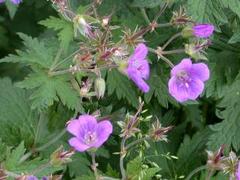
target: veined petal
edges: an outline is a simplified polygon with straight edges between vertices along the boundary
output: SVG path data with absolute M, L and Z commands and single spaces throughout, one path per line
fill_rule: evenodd
M 77 150 L 78 151 L 83 152 L 90 148 L 89 146 L 83 143 L 77 138 L 73 137 L 75 138 L 71 138 L 69 141 L 70 146 L 71 146 Z
M 113 128 L 111 122 L 107 120 L 103 120 L 105 121 L 102 121 L 98 123 L 97 132 L 97 142 L 93 145 L 91 145 L 97 148 L 101 146 L 109 137 L 113 130 Z
M 177 78 L 173 76 L 169 81 L 168 83 L 169 93 L 179 102 L 183 102 L 188 100 L 188 94 L 185 88 L 180 86 L 177 79 L 175 79 Z
M 97 126 L 97 122 L 95 117 L 88 115 L 80 115 L 78 119 L 72 120 L 69 123 L 67 127 L 67 131 L 74 135 L 75 136 L 79 138 L 84 138 L 85 133 L 89 131 L 95 131 L 95 130 Z
M 181 62 L 172 68 L 171 72 L 171 76 L 176 76 L 179 72 L 183 71 L 187 71 L 187 72 L 191 69 L 192 65 L 192 62 L 190 58 L 183 58 Z
M 150 88 L 148 84 L 144 81 L 139 71 L 138 71 L 134 69 L 128 69 L 128 75 L 131 80 L 137 85 L 139 89 L 143 91 L 145 93 L 147 93 L 148 92 Z
M 196 100 L 201 93 L 203 92 L 204 88 L 204 84 L 201 80 L 196 78 L 197 79 L 193 79 L 191 82 L 190 84 L 189 82 L 189 88 L 187 90 L 188 94 L 188 98 L 192 100 Z
M 132 63 L 136 61 L 140 61 L 145 59 L 148 53 L 148 49 L 146 45 L 142 43 L 140 44 L 138 44 L 134 51 L 134 52 L 130 58 L 129 59 L 129 63 Z
M 202 63 L 196 63 L 198 64 L 193 64 L 192 67 L 191 71 L 191 75 L 196 77 L 197 78 L 198 78 L 203 81 L 204 81 L 208 80 L 210 76 L 210 72 L 208 66 L 206 64 Z

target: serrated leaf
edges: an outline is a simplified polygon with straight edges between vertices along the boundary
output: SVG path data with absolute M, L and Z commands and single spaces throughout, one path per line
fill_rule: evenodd
M 138 105 L 138 102 L 136 90 L 135 91 L 136 87 L 134 87 L 128 78 L 121 74 L 121 73 L 114 69 L 114 70 L 109 71 L 107 77 L 107 86 L 108 94 L 111 95 L 115 92 L 119 100 L 124 99 L 125 99 L 129 102 L 128 103 L 135 107 L 139 106 Z
M 137 178 L 141 172 L 142 160 L 140 157 L 138 157 L 134 159 L 129 162 L 128 161 L 127 168 L 127 176 L 131 178 L 132 179 L 137 179 Z
M 219 148 L 223 143 L 229 151 L 231 145 L 237 152 L 240 148 L 240 140 L 239 133 L 240 123 L 239 119 L 240 115 L 240 108 L 239 110 L 240 102 L 240 76 L 238 76 L 234 82 L 225 93 L 225 95 L 221 102 L 218 104 L 218 108 L 220 108 L 220 109 L 217 114 L 219 118 L 223 119 L 223 121 L 215 125 L 211 126 L 211 130 L 212 129 L 214 133 L 210 136 L 208 144 L 208 146 L 211 150 L 215 150 Z M 225 109 L 222 112 L 221 109 Z
M 218 28 L 220 24 L 224 24 L 228 22 L 226 15 L 225 16 L 223 6 L 220 0 L 210 0 L 212 1 L 206 0 L 188 0 L 187 3 L 187 8 L 189 13 L 193 18 L 193 19 L 199 23 L 210 23 L 214 24 Z
M 58 37 L 61 43 L 60 45 L 63 49 L 67 49 L 68 48 L 70 43 L 73 39 L 74 35 L 74 31 L 73 24 L 70 22 L 63 19 L 58 18 L 51 16 L 48 19 L 40 21 L 39 24 L 40 24 L 48 28 L 53 29 L 56 31 L 60 31 L 58 33 Z
M 37 38 L 33 38 L 24 34 L 20 33 L 19 34 L 20 38 L 22 39 L 24 44 L 26 48 L 26 51 L 17 50 L 17 55 L 10 55 L 2 59 L 0 59 L 0 63 L 6 62 L 19 63 L 23 63 L 24 65 L 28 65 L 32 66 L 37 65 L 41 66 L 43 68 L 48 68 L 50 67 L 52 63 L 53 57 L 51 53 L 50 54 L 48 50 L 45 46 L 44 43 L 40 42 Z
M 183 142 L 180 147 L 177 154 L 178 160 L 176 164 L 176 165 L 178 172 L 179 175 L 186 175 L 192 171 L 194 169 L 200 165 L 203 159 L 203 152 L 206 147 L 209 135 L 211 134 L 211 132 L 208 127 L 207 129 L 204 130 L 197 133 L 191 138 L 190 137 L 186 135 Z
M 237 14 L 240 19 L 240 0 L 221 0 L 225 7 L 231 9 L 233 12 Z
M 236 32 L 236 34 L 235 32 L 229 40 L 228 43 L 233 44 L 239 42 L 240 42 L 240 32 Z
M 38 72 L 40 73 L 35 73 L 31 74 L 21 82 L 18 83 L 18 86 L 22 88 L 30 89 L 34 89 L 33 93 L 31 94 L 30 98 L 32 101 L 32 107 L 33 109 L 37 109 L 41 111 L 46 108 L 52 105 L 53 105 L 54 101 L 58 101 L 61 100 L 61 102 L 69 108 L 71 109 L 75 109 L 77 111 L 82 111 L 82 107 L 80 103 L 80 98 L 78 94 L 73 88 L 71 84 L 69 83 L 67 78 L 63 76 L 49 77 L 46 73 L 42 72 Z
M 176 104 L 174 100 L 171 97 L 168 92 L 167 85 L 166 87 L 166 82 L 163 82 L 162 78 L 157 75 L 153 73 L 151 75 L 149 80 L 148 81 L 148 82 L 150 86 L 150 91 L 144 95 L 144 100 L 145 98 L 146 103 L 149 103 L 154 96 L 163 107 L 168 108 L 168 104 L 169 102 L 174 103 Z

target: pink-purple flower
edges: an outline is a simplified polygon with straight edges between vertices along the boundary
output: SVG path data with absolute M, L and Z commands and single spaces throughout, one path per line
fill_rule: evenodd
M 12 3 L 17 5 L 21 3 L 22 0 L 10 0 Z M 0 0 L 0 3 L 2 3 L 6 0 Z
M 144 81 L 147 80 L 149 77 L 150 69 L 149 64 L 146 58 L 146 57 L 148 53 L 148 49 L 145 44 L 141 43 L 142 44 L 138 44 L 131 57 L 129 58 L 127 70 L 126 71 L 128 76 L 138 87 L 141 90 L 145 93 L 147 93 L 149 90 L 150 89 L 148 84 Z
M 207 38 L 211 36 L 213 34 L 214 30 L 214 26 L 210 24 L 198 24 L 192 27 L 193 33 L 196 37 L 203 38 Z
M 204 88 L 204 82 L 209 79 L 210 74 L 209 69 L 207 65 L 203 63 L 199 63 L 193 64 L 192 63 L 191 59 L 185 58 L 177 65 L 171 70 L 171 77 L 168 83 L 169 92 L 176 100 L 180 102 L 184 102 L 188 100 L 194 100 L 203 92 Z
M 236 180 L 240 180 L 240 161 L 237 166 L 236 175 L 235 173 L 236 179 Z
M 90 115 L 82 115 L 77 119 L 71 120 L 68 125 L 67 127 L 67 131 L 73 135 L 76 136 L 69 140 L 69 144 L 78 151 L 82 152 L 91 149 L 95 149 L 100 147 L 109 137 L 113 130 L 112 124 L 111 124 L 109 120 L 105 120 L 98 122 L 97 121 L 95 117 Z

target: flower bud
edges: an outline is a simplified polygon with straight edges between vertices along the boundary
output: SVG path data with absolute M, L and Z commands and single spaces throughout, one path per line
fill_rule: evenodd
M 198 24 L 192 27 L 193 35 L 199 38 L 207 38 L 211 36 L 213 34 L 214 30 L 214 26 L 210 24 Z
M 64 151 L 63 146 L 59 147 L 56 151 L 52 153 L 50 163 L 54 166 L 60 166 L 69 162 L 71 162 L 71 159 L 70 159 L 73 154 L 74 154 L 74 150 L 70 149 L 69 151 Z
M 92 29 L 90 25 L 90 24 L 87 23 L 83 16 L 79 15 L 78 15 L 73 19 L 74 27 L 74 33 L 76 37 L 78 32 L 84 36 L 89 38 L 93 38 L 95 37 L 92 31 Z
M 184 28 L 181 33 L 182 33 L 182 37 L 184 38 L 188 38 L 193 37 L 193 31 L 191 27 L 188 26 Z
M 105 93 L 106 86 L 105 81 L 103 78 L 97 78 L 95 81 L 95 90 L 97 98 L 99 99 L 103 97 Z

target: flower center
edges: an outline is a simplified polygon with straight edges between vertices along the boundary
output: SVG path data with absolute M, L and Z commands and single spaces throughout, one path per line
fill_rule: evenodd
M 179 71 L 177 74 L 177 77 L 180 82 L 180 86 L 183 87 L 189 88 L 189 84 L 191 81 L 191 79 L 186 71 L 182 70 L 183 71 Z
M 93 132 L 89 131 L 85 134 L 84 138 L 85 144 L 89 145 L 95 143 L 96 139 L 96 132 Z

